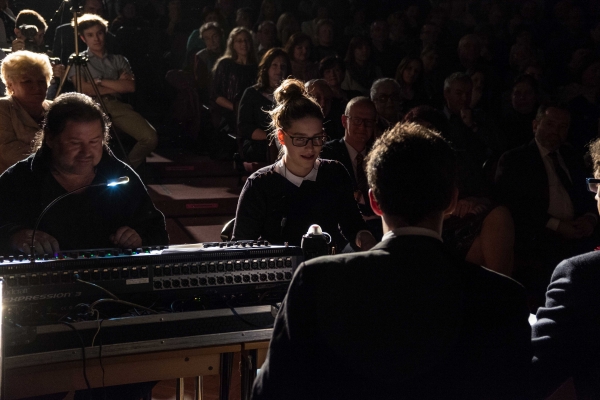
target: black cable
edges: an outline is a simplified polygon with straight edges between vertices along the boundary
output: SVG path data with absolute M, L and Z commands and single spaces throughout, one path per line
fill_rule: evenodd
M 235 316 L 245 323 L 253 327 L 260 329 L 265 329 L 272 328 L 273 326 L 273 324 L 269 324 L 264 326 L 255 324 L 249 321 L 237 313 L 237 312 L 234 307 L 229 307 L 232 312 L 234 315 Z
M 85 349 L 85 345 L 83 340 L 81 336 L 75 327 L 71 324 L 67 322 L 63 321 L 58 321 L 61 323 L 67 326 L 73 330 L 77 336 L 80 342 L 81 346 L 82 355 L 83 371 L 83 376 L 91 398 L 92 395 L 91 390 L 91 386 L 88 379 L 87 375 L 86 362 Z

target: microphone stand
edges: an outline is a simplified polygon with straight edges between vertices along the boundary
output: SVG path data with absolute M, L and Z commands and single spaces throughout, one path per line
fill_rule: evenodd
M 35 263 L 35 249 L 34 245 L 35 239 L 35 234 L 38 228 L 40 223 L 44 216 L 51 207 L 59 201 L 72 194 L 79 191 L 87 188 L 104 186 L 109 187 L 125 184 L 129 182 L 129 176 L 123 176 L 114 181 L 92 184 L 86 185 L 63 194 L 58 197 L 46 206 L 42 212 L 37 219 L 33 230 L 31 242 L 30 253 L 30 259 L 31 263 Z

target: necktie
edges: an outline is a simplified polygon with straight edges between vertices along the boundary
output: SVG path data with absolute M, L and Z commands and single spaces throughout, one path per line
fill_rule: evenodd
M 555 150 L 554 152 L 549 153 L 549 156 L 552 161 L 553 166 L 556 173 L 560 181 L 563 186 L 567 191 L 571 189 L 572 183 L 569 177 L 566 172 L 559 163 L 558 154 Z
M 356 157 L 356 174 L 357 188 L 360 190 L 364 200 L 367 201 L 369 188 L 366 176 L 364 169 L 364 156 L 359 152 Z

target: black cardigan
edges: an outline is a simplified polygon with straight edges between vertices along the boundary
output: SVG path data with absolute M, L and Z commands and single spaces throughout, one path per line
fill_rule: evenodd
M 302 235 L 306 233 L 311 224 L 319 224 L 323 230 L 331 235 L 334 242 L 339 246 L 345 245 L 345 240 L 353 246 L 358 231 L 369 229 L 362 218 L 353 196 L 352 184 L 348 172 L 340 162 L 329 160 L 321 160 L 316 181 L 304 180 L 299 188 L 275 171 L 275 164 L 263 168 L 257 171 L 248 178 L 239 198 L 233 235 L 233 240 L 252 239 L 263 239 L 278 244 L 287 242 L 291 245 L 300 245 Z

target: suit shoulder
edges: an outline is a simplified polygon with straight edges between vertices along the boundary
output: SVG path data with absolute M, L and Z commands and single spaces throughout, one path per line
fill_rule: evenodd
M 488 299 L 501 300 L 520 298 L 525 299 L 525 289 L 521 284 L 506 276 L 477 265 L 465 262 L 464 266 L 466 270 L 471 277 L 470 283 L 473 289 L 480 293 Z
M 600 251 L 593 251 L 591 252 L 576 256 L 562 261 L 556 268 L 553 275 L 553 280 L 558 276 L 564 276 L 572 278 L 580 277 L 584 276 L 588 278 L 592 276 L 600 277 Z

